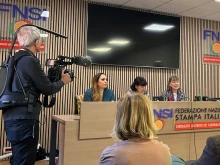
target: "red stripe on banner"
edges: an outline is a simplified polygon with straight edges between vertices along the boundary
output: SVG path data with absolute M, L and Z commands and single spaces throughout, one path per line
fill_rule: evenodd
M 0 49 L 9 49 L 11 45 L 12 41 L 10 40 L 0 40 Z M 15 42 L 14 47 L 15 50 L 21 49 L 21 48 L 18 42 Z M 40 51 L 44 51 L 45 49 L 45 44 L 42 43 L 40 47 Z
M 210 63 L 220 63 L 220 57 L 213 57 L 207 56 L 203 56 L 203 62 Z
M 220 122 L 194 122 L 192 123 L 181 123 L 175 124 L 175 130 L 177 131 L 181 130 L 185 130 L 200 129 L 207 129 L 220 128 Z

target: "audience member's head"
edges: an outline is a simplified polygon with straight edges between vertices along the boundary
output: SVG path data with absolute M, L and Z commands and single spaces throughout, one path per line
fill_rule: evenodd
M 170 150 L 168 146 L 154 139 L 156 136 L 156 131 L 157 129 L 154 123 L 154 117 L 153 110 L 151 102 L 147 96 L 142 94 L 137 93 L 133 93 L 132 95 L 127 94 L 119 99 L 117 106 L 115 125 L 114 124 L 113 135 L 120 140 L 117 144 L 113 144 L 112 146 L 109 146 L 101 153 L 99 165 L 111 164 L 130 165 L 136 165 L 143 164 L 143 162 L 150 162 L 150 165 L 154 160 L 154 164 L 167 165 L 171 165 Z
M 150 100 L 145 96 L 140 94 L 137 94 L 133 95 L 126 95 L 120 99 L 117 105 L 116 120 L 114 128 L 113 133 L 118 139 L 123 140 L 134 138 L 147 139 L 154 139 L 156 135 L 156 127 L 154 123 L 154 119 L 153 110 Z

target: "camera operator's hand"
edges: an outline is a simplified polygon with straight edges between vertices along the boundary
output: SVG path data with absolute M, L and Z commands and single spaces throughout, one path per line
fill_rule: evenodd
M 62 70 L 61 79 L 62 82 L 63 80 L 64 84 L 65 85 L 71 82 L 71 79 L 69 73 L 64 73 L 64 70 Z

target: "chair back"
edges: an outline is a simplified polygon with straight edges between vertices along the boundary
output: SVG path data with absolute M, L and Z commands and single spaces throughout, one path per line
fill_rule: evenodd
M 74 114 L 80 115 L 80 106 L 79 102 L 82 102 L 84 97 L 84 95 L 76 95 L 75 98 L 75 109 Z

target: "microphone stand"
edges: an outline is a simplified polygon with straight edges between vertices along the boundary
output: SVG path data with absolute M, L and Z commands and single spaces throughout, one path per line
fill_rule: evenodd
M 17 33 L 19 32 L 20 28 L 24 27 L 25 26 L 33 26 L 39 29 L 54 35 L 57 37 L 66 38 L 64 39 L 68 38 L 68 37 L 58 33 L 44 28 L 36 25 L 30 24 L 25 24 L 23 25 L 17 29 L 17 30 L 14 35 L 14 37 L 11 44 L 9 49 L 8 52 L 9 55 L 12 55 L 12 51 L 15 43 L 17 39 Z

